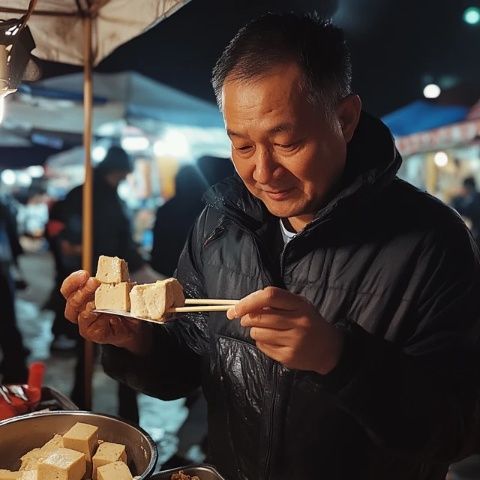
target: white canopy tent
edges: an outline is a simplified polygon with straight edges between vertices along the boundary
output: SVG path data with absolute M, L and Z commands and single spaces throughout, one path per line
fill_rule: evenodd
M 130 40 L 172 14 L 190 0 L 38 0 L 34 6 L 32 17 L 27 22 L 36 43 L 36 49 L 32 52 L 41 59 L 77 65 L 84 65 L 84 17 L 89 16 L 93 19 L 92 30 L 92 65 L 96 65 L 120 45 Z M 30 0 L 0 0 L 0 18 L 6 19 L 25 14 L 31 4 Z
M 93 132 L 98 135 L 112 136 L 121 134 L 122 126 L 127 124 L 137 126 L 154 132 L 166 125 L 183 125 L 223 129 L 222 117 L 216 106 L 153 80 L 135 72 L 121 72 L 119 73 L 93 73 Z M 16 94 L 7 96 L 5 126 L 24 130 L 40 129 L 58 132 L 81 133 L 83 129 L 83 108 L 80 102 L 83 86 L 83 74 L 71 74 L 47 79 L 21 88 Z

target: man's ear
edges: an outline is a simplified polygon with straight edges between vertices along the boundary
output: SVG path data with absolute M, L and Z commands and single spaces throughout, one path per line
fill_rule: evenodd
M 358 124 L 361 112 L 362 104 L 360 97 L 352 94 L 346 97 L 339 102 L 336 108 L 336 114 L 346 143 L 350 142 L 351 138 L 352 138 Z

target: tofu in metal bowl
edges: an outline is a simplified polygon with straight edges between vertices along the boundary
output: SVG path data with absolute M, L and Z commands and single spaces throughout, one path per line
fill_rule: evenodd
M 128 465 L 133 476 L 138 476 L 142 480 L 148 478 L 154 470 L 158 456 L 156 446 L 151 437 L 141 428 L 116 417 L 84 411 L 68 411 L 38 412 L 11 418 L 0 422 L 0 469 L 18 470 L 21 464 L 20 459 L 24 454 L 35 448 L 41 447 L 56 434 L 62 435 L 78 422 L 94 425 L 98 427 L 98 436 L 102 441 L 124 444 L 126 448 Z

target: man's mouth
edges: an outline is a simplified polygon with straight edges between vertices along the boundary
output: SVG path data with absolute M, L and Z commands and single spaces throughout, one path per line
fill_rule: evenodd
M 263 191 L 267 196 L 269 198 L 273 200 L 278 201 L 282 200 L 288 197 L 293 190 L 293 186 L 292 188 L 284 189 L 279 189 L 271 190 L 263 189 Z

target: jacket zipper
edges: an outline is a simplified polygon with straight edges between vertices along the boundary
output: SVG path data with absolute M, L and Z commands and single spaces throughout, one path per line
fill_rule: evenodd
M 274 428 L 273 428 L 276 405 L 278 382 L 278 363 L 274 363 L 273 367 L 274 381 L 272 391 L 272 402 L 270 410 L 268 430 L 268 442 L 266 455 L 264 475 L 264 479 L 267 480 L 270 478 L 270 467 L 273 443 L 273 438 Z M 284 268 L 284 257 L 286 249 L 287 243 L 283 248 L 280 257 L 280 278 L 284 279 L 283 278 Z
M 272 395 L 273 399 L 270 407 L 270 411 L 268 427 L 268 442 L 267 446 L 265 464 L 264 475 L 264 479 L 268 480 L 270 475 L 270 468 L 271 458 L 273 446 L 273 434 L 274 428 L 273 428 L 276 406 L 276 402 L 278 383 L 278 364 L 274 363 L 273 367 L 273 371 L 274 379 L 272 390 Z
M 274 428 L 273 428 L 276 406 L 276 401 L 278 385 L 278 365 L 275 361 L 273 364 L 273 374 L 272 397 L 268 418 L 267 433 L 267 446 L 263 480 L 268 480 L 270 473 L 270 466 L 273 443 L 273 434 Z M 262 249 L 260 247 L 260 241 L 257 234 L 243 227 L 237 223 L 237 225 L 248 234 L 252 236 L 258 257 L 263 261 Z M 278 283 L 274 281 L 268 269 L 265 273 L 269 283 L 273 285 Z M 281 273 L 283 270 L 283 255 L 285 248 L 283 248 L 281 256 Z M 282 273 L 279 278 L 283 278 Z
M 272 400 L 268 417 L 269 421 L 267 427 L 267 436 L 268 440 L 265 461 L 264 476 L 264 480 L 268 480 L 270 475 L 270 467 L 273 443 L 273 437 L 274 429 L 273 427 L 276 407 L 276 403 L 278 384 L 278 363 L 274 362 L 273 368 Z M 252 237 L 257 254 L 262 261 L 264 260 L 260 246 L 260 241 L 255 232 L 253 232 L 234 220 L 232 221 L 245 232 Z M 209 236 L 204 243 L 204 247 L 206 246 L 216 239 L 223 232 L 224 226 L 219 224 Z M 285 245 L 281 253 L 280 260 L 280 279 L 283 279 L 283 261 L 285 252 L 287 245 Z M 265 271 L 269 283 L 273 285 L 276 283 L 268 271 Z

